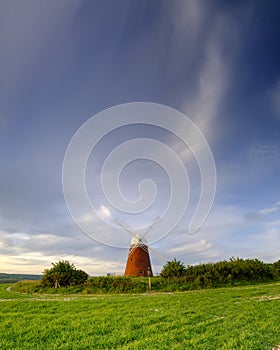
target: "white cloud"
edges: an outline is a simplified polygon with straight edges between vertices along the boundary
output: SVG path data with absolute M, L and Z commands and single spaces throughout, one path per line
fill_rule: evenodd
M 79 220 L 79 222 L 89 224 L 87 223 L 91 223 L 95 220 L 95 216 L 90 213 L 89 213 L 82 215 Z
M 20 232 L 21 233 L 10 233 L 2 230 L 0 233 L 0 260 L 1 272 L 14 273 L 34 273 L 39 274 L 45 269 L 51 267 L 51 263 L 61 260 L 67 260 L 73 263 L 77 267 L 82 269 L 92 275 L 96 275 L 105 274 L 109 272 L 113 272 L 122 273 L 124 268 L 124 261 L 120 262 L 120 257 L 123 253 L 125 249 L 118 249 L 100 245 L 93 241 L 80 232 L 76 236 L 70 237 L 46 233 L 32 234 Z
M 86 224 L 89 225 L 94 223 L 95 225 L 97 224 L 102 225 L 102 221 L 98 216 L 97 217 L 93 211 L 90 213 L 88 213 L 81 215 L 78 221 L 78 223 L 82 224 Z M 107 219 L 111 217 L 111 212 L 109 208 L 103 205 L 102 205 L 97 212 L 98 215 L 102 218 Z M 89 227 L 93 227 L 92 225 L 90 226 L 86 226 Z
M 102 205 L 100 209 L 99 208 L 99 213 L 102 217 L 107 218 L 109 218 L 111 215 L 110 209 L 107 207 L 103 205 Z
M 61 255 L 45 255 L 39 252 L 31 252 L 27 253 L 23 253 L 19 255 L 12 255 L 0 254 L 1 269 L 7 273 L 29 273 L 40 274 L 46 269 L 52 267 L 52 263 L 58 262 L 60 260 L 66 260 L 74 264 L 77 268 L 82 269 L 91 275 L 105 275 L 109 272 L 115 272 L 119 273 L 123 272 L 123 265 L 116 260 L 112 259 L 108 259 L 108 257 L 103 258 L 99 258 L 76 255 L 67 254 Z

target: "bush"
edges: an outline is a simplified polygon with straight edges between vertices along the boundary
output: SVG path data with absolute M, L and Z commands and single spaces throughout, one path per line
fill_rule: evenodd
M 276 280 L 280 277 L 274 264 L 267 264 L 257 259 L 248 259 L 244 260 L 239 258 L 232 258 L 228 261 L 223 261 L 215 263 L 210 263 L 187 267 L 185 274 L 187 281 L 194 284 L 197 288 L 207 288 L 239 284 L 263 282 Z
M 77 270 L 74 265 L 66 261 L 60 261 L 57 263 L 52 263 L 53 267 L 50 269 L 45 269 L 43 273 L 42 282 L 43 287 L 64 287 L 78 285 L 83 284 L 88 278 L 88 274 L 81 270 Z
M 143 279 L 138 277 L 134 277 L 118 276 L 117 277 L 109 276 L 104 277 L 95 277 L 89 278 L 86 284 L 86 293 L 141 293 L 146 292 L 148 288 L 147 279 Z
M 184 275 L 186 270 L 186 268 L 184 264 L 179 260 L 177 261 L 175 257 L 172 261 L 168 261 L 163 268 L 160 274 L 161 276 L 166 278 L 175 277 L 179 277 Z

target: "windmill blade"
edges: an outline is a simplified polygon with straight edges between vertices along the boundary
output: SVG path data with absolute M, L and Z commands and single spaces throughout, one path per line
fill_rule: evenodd
M 153 228 L 160 219 L 159 215 L 158 218 L 157 216 L 152 224 L 151 224 L 142 237 L 142 239 L 146 237 L 146 236 Z
M 134 246 L 130 246 L 128 254 L 128 258 L 131 256 L 138 246 L 136 245 Z
M 122 270 L 124 271 L 127 261 L 127 250 L 126 250 L 124 251 L 120 254 L 119 260 L 118 258 L 117 263 L 122 266 Z
M 136 234 L 133 232 L 124 224 L 118 219 L 116 219 L 115 222 L 121 227 L 134 237 L 137 238 Z
M 165 263 L 164 264 L 166 263 L 167 259 L 157 252 L 158 251 L 154 249 L 147 245 L 148 249 L 160 258 L 161 261 Z

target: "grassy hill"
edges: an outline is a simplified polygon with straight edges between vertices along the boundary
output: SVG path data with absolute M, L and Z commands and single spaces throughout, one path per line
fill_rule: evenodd
M 14 283 L 21 280 L 37 280 L 41 279 L 42 276 L 41 275 L 25 274 L 14 274 L 0 273 L 0 284 L 7 283 Z

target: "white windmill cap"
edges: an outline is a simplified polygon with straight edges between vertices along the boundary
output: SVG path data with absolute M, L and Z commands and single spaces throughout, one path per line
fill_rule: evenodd
M 147 240 L 144 238 L 139 237 L 141 236 L 135 236 L 131 239 L 131 243 L 129 244 L 134 245 L 136 245 L 140 243 L 142 243 L 146 245 L 147 245 Z

